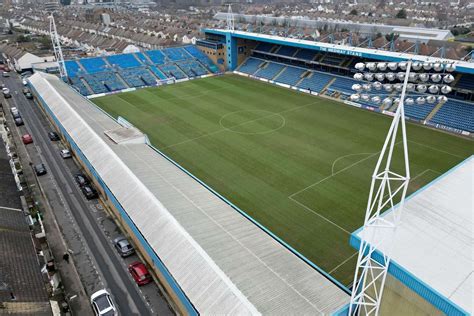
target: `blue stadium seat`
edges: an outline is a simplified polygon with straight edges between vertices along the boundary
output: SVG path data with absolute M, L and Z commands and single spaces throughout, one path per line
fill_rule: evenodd
M 121 76 L 127 84 L 131 87 L 139 87 L 151 85 L 156 85 L 157 81 L 149 71 L 149 70 L 144 67 L 138 67 L 134 68 L 130 68 L 124 69 L 119 72 Z
M 258 51 L 269 52 L 273 49 L 274 45 L 269 43 L 262 42 L 260 43 L 259 43 L 255 49 L 256 50 Z
M 194 60 L 186 60 L 188 61 L 183 61 L 175 63 L 179 66 L 180 70 L 181 69 L 185 72 L 188 77 L 193 77 L 205 75 L 209 73 L 200 63 Z
M 162 51 L 158 50 L 151 50 L 145 52 L 151 61 L 156 64 L 160 65 L 165 63 L 166 62 L 166 58 Z
M 470 90 L 474 91 L 474 76 L 469 74 L 463 74 L 458 82 L 457 81 L 456 87 L 463 89 Z
M 91 94 L 88 89 L 83 83 L 80 78 L 76 76 L 77 77 L 70 77 L 73 87 L 77 89 L 82 95 L 86 96 Z
M 453 99 L 449 99 L 438 111 L 431 120 L 431 122 L 451 127 L 470 132 L 474 132 L 474 105 L 469 103 Z
M 269 62 L 266 68 L 260 68 L 260 69 L 256 74 L 256 76 L 264 78 L 271 80 L 285 67 L 285 65 Z
M 89 74 L 106 71 L 109 70 L 109 69 L 105 61 L 100 57 L 94 57 L 92 58 L 88 58 L 82 59 L 79 61 L 84 68 Z
M 155 66 L 150 66 L 150 69 L 159 79 L 164 80 L 169 78 L 160 70 Z
M 217 73 L 219 70 L 217 66 L 209 59 L 207 55 L 200 51 L 196 46 L 191 45 L 189 46 L 184 47 L 185 50 L 194 57 L 196 58 L 202 63 L 213 73 Z
M 241 65 L 238 69 L 238 71 L 248 74 L 252 75 L 260 68 L 258 68 L 261 63 L 262 65 L 263 61 L 258 59 L 257 59 L 250 57 L 252 58 L 249 58 L 245 61 Z
M 170 64 L 160 65 L 159 68 L 166 76 L 170 78 L 174 77 L 176 79 L 182 79 L 187 77 L 186 74 L 181 71 L 175 64 L 169 63 Z
M 73 60 L 67 60 L 69 61 L 65 61 L 65 65 L 67 73 L 69 77 L 74 77 L 79 73 L 82 71 L 82 70 L 77 62 Z
M 281 46 L 279 50 L 275 52 L 277 53 L 275 54 L 286 56 L 292 57 L 295 53 L 297 50 L 297 48 L 289 46 Z
M 141 63 L 135 58 L 133 54 L 118 54 L 120 55 L 115 55 L 107 56 L 106 58 L 109 63 L 113 66 L 117 66 L 124 69 L 126 68 L 130 68 L 137 67 L 141 66 Z
M 278 82 L 286 84 L 293 86 L 295 86 L 297 82 L 301 79 L 302 74 L 307 71 L 305 69 L 288 66 L 287 67 L 275 80 Z
M 307 60 L 313 60 L 316 54 L 316 52 L 311 50 L 305 49 L 301 49 L 293 56 L 296 58 Z
M 173 61 L 177 61 L 189 59 L 190 55 L 186 53 L 186 52 L 183 48 L 179 47 L 175 48 L 166 48 L 162 50 L 162 53 L 166 55 L 169 59 Z
M 92 74 L 84 75 L 84 78 L 90 86 L 94 91 L 96 93 L 103 93 L 120 90 L 129 88 L 121 82 L 113 72 L 101 72 Z
M 419 120 L 424 120 L 434 108 L 437 104 L 431 104 L 425 103 L 427 104 L 420 105 L 416 104 L 412 105 L 409 105 L 405 104 L 405 115 L 412 118 Z
M 351 78 L 337 77 L 337 79 L 331 84 L 330 89 L 333 90 L 349 95 L 353 94 L 354 92 L 352 89 L 352 85 L 356 83 L 357 83 L 357 81 Z
M 299 88 L 306 89 L 310 89 L 315 92 L 321 92 L 324 87 L 330 82 L 330 80 L 334 78 L 332 75 L 324 73 L 318 72 L 313 72 L 313 74 L 311 77 L 303 79 L 299 85 L 298 86 Z

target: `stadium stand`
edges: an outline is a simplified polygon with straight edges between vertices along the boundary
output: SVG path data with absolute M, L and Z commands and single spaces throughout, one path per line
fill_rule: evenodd
M 271 52 L 271 50 L 275 47 L 273 46 L 275 45 L 263 42 L 262 42 L 258 44 L 258 45 L 255 49 L 256 51 Z
M 286 56 L 291 57 L 296 53 L 297 49 L 298 48 L 287 46 L 281 46 L 276 52 L 276 54 Z
M 85 58 L 78 60 L 69 60 L 65 62 L 66 67 L 70 83 L 83 95 L 89 95 L 145 86 L 156 85 L 159 80 L 191 78 L 218 72 L 218 68 L 207 56 L 194 46 L 190 45 L 183 47 L 168 48 L 161 50 L 152 50 L 141 53 L 121 54 L 102 57 Z
M 299 88 L 304 89 L 310 89 L 315 92 L 321 92 L 322 90 L 333 78 L 331 75 L 325 73 L 317 72 L 313 72 L 313 73 L 303 79 L 298 85 Z
M 236 69 L 241 72 L 307 90 L 323 94 L 346 101 L 353 92 L 352 85 L 358 81 L 346 76 L 351 74 L 337 72 L 329 65 L 349 67 L 359 60 L 355 58 L 349 58 L 330 53 L 323 55 L 307 49 L 297 49 L 293 47 L 277 46 L 261 42 L 254 51 L 253 55 L 248 58 Z M 470 132 L 474 131 L 474 106 L 462 101 L 463 96 L 455 94 L 449 96 L 450 100 L 439 109 L 434 109 L 438 104 L 406 105 L 406 115 L 410 118 Z M 456 81 L 456 87 L 474 91 L 474 76 L 464 74 Z M 306 60 L 313 60 L 322 64 L 327 68 L 316 67 L 305 62 L 285 59 L 291 57 Z M 379 109 L 381 105 L 370 101 L 359 100 L 359 104 Z M 392 110 L 396 107 L 383 108 L 383 110 Z M 271 51 L 272 55 L 262 53 Z
M 100 72 L 108 70 L 108 66 L 102 57 L 95 57 L 93 58 L 81 59 L 79 62 L 83 67 L 89 74 Z
M 164 63 L 166 62 L 165 55 L 159 50 L 150 50 L 152 51 L 147 51 L 146 54 L 152 62 L 159 65 Z
M 267 64 L 263 65 L 260 69 L 256 74 L 257 76 L 271 80 L 285 67 L 284 65 L 271 62 L 267 62 Z
M 167 48 L 162 50 L 162 51 L 170 60 L 174 61 L 178 61 L 187 59 L 189 55 L 180 47 L 176 48 Z
M 117 66 L 121 68 L 130 68 L 137 67 L 141 66 L 141 63 L 135 58 L 133 54 L 121 54 L 119 55 L 113 55 L 106 57 L 109 63 L 113 66 Z
M 169 78 L 181 79 L 186 78 L 186 74 L 175 65 L 177 64 L 170 63 L 168 64 L 158 66 L 162 73 L 163 73 Z
M 474 105 L 464 102 L 456 100 L 451 99 L 444 104 L 434 116 L 431 120 L 432 123 L 440 124 L 446 126 L 448 126 L 468 131 L 474 131 Z
M 301 49 L 293 56 L 296 58 L 307 60 L 313 60 L 314 56 L 315 58 L 316 53 L 313 51 L 305 49 Z
M 306 71 L 305 69 L 288 66 L 276 79 L 276 81 L 281 83 L 288 84 L 292 86 L 295 86 L 301 78 L 301 77 Z
M 245 61 L 242 64 L 239 68 L 238 70 L 242 72 L 247 74 L 252 75 L 259 69 L 259 67 L 263 62 L 264 61 L 254 58 L 250 57 L 252 58 L 249 58 Z

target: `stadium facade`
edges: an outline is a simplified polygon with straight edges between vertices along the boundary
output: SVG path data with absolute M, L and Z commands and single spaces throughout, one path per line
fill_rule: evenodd
M 245 32 L 221 30 L 204 30 L 205 38 L 197 42 L 197 46 L 67 61 L 69 86 L 53 75 L 38 73 L 29 79 L 29 85 L 47 115 L 73 150 L 80 163 L 93 179 L 110 209 L 128 233 L 160 280 L 179 312 L 186 314 L 346 314 L 350 291 L 202 182 L 148 143 L 146 136 L 129 124 L 114 119 L 84 97 L 93 97 L 202 77 L 229 71 L 304 92 L 338 99 L 348 104 L 390 115 L 391 111 L 374 104 L 349 102 L 347 98 L 352 84 L 352 65 L 361 60 L 388 61 L 418 60 L 436 63 L 437 58 L 320 43 Z M 443 105 L 435 104 L 405 109 L 408 117 L 421 123 L 467 135 L 474 133 L 474 105 L 470 101 L 474 100 L 474 65 L 456 60 L 457 68 L 454 99 Z M 413 269 L 413 258 L 395 257 L 391 274 L 403 284 L 441 312 L 461 314 L 472 312 L 472 308 L 440 290 L 438 285 L 418 272 L 421 262 Z M 351 236 L 351 245 L 358 247 L 360 230 Z M 426 244 L 412 252 L 423 253 Z M 431 209 L 427 197 L 424 208 Z M 473 292 L 466 284 L 467 294 Z M 439 198 L 450 196 L 448 191 Z

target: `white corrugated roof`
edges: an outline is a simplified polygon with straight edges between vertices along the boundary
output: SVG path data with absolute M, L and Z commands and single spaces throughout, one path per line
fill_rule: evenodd
M 442 295 L 469 313 L 473 314 L 474 250 L 473 242 L 474 234 L 474 200 L 474 155 L 465 161 L 422 189 L 406 200 L 401 219 L 401 223 L 393 238 L 394 244 L 391 254 L 392 260 Z M 358 236 L 371 236 L 366 238 L 370 243 L 374 240 L 381 240 L 389 233 L 387 229 L 369 230 L 362 230 L 357 233 Z M 390 243 L 383 243 L 379 250 L 384 252 Z M 391 219 L 394 213 L 390 212 L 385 216 Z
M 38 72 L 29 80 L 67 131 L 124 208 L 137 227 L 199 312 L 205 314 L 329 314 L 348 303 L 349 297 L 345 292 L 318 272 L 183 171 L 144 143 L 115 143 L 103 133 L 121 127 L 118 123 L 56 77 Z

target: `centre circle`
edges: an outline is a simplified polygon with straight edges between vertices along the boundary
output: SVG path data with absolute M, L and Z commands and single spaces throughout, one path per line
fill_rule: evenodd
M 285 119 L 281 114 L 263 110 L 242 110 L 228 113 L 221 117 L 219 123 L 221 127 L 229 131 L 242 134 L 266 134 L 277 130 L 283 127 L 286 123 Z

